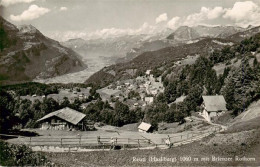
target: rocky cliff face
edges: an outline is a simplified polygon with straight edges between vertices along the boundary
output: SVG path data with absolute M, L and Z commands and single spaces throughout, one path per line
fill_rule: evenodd
M 86 66 L 81 60 L 78 54 L 71 50 L 61 45 L 56 41 L 44 36 L 41 32 L 34 27 L 30 25 L 28 25 L 17 27 L 8 22 L 0 16 L 0 79 L 0 83 L 12 83 L 24 81 L 29 81 L 38 78 L 47 78 L 56 76 L 72 72 L 83 70 Z

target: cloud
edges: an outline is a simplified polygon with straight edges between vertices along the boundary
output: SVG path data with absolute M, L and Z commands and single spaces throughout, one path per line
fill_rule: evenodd
M 92 39 L 113 37 L 127 35 L 137 35 L 141 34 L 154 35 L 158 33 L 162 32 L 167 28 L 174 30 L 181 26 L 190 26 L 190 27 L 199 25 L 214 26 L 222 21 L 227 22 L 231 25 L 235 25 L 245 27 L 249 25 L 253 25 L 255 26 L 260 25 L 260 5 L 250 1 L 246 1 L 242 2 L 235 2 L 232 8 L 224 8 L 220 6 L 212 7 L 201 7 L 199 11 L 190 14 L 186 16 L 178 17 L 180 16 L 173 16 L 169 21 L 167 13 L 160 14 L 159 16 L 155 18 L 155 24 L 149 24 L 145 22 L 138 28 L 129 28 L 123 29 L 114 27 L 97 30 L 93 32 L 82 31 L 78 31 L 56 32 L 57 33 L 50 32 L 49 36 L 55 39 L 62 41 L 75 38 Z
M 156 18 L 155 23 L 156 21 L 156 25 L 157 24 L 161 22 L 167 21 L 168 20 L 167 13 L 164 13 L 160 15 Z
M 49 12 L 50 10 L 47 8 L 39 7 L 36 5 L 31 5 L 30 7 L 21 14 L 19 15 L 10 15 L 10 19 L 14 21 L 18 21 L 16 22 L 23 21 L 32 20 L 38 18 L 43 15 Z
M 19 3 L 30 3 L 36 1 L 34 0 L 2 0 L 0 4 L 6 7 L 12 5 Z
M 223 18 L 228 19 L 235 21 L 235 24 L 241 26 L 245 27 L 249 25 L 259 25 L 260 23 L 260 6 L 255 3 L 251 1 L 247 1 L 243 2 L 236 2 L 232 8 L 227 9 L 226 13 L 223 16 Z
M 67 7 L 60 7 L 60 11 L 66 11 L 67 9 Z
M 247 1 L 243 2 L 236 2 L 233 7 L 234 8 L 229 8 L 226 13 L 223 17 L 226 18 L 228 18 L 232 20 L 239 21 L 250 18 L 251 17 L 257 13 L 259 14 L 259 6 L 254 3 L 251 1 Z
M 87 39 L 110 38 L 108 37 L 118 37 L 126 35 L 131 35 L 150 34 L 154 34 L 161 31 L 166 30 L 164 29 L 163 29 L 159 26 L 149 25 L 149 24 L 145 22 L 139 28 L 135 29 L 128 28 L 126 29 L 114 28 L 116 27 L 100 29 L 93 32 L 88 33 L 83 30 L 81 31 L 77 31 L 53 32 L 48 32 L 47 35 L 48 37 L 59 40 L 60 41 L 66 41 L 70 39 L 80 38 Z
M 168 28 L 174 29 L 173 30 L 178 28 L 179 27 L 181 23 L 180 22 L 180 17 L 174 17 L 170 20 L 169 20 L 167 24 Z
M 191 26 L 195 26 L 200 24 L 207 20 L 211 20 L 219 18 L 225 13 L 225 9 L 224 9 L 221 7 L 208 8 L 206 7 L 201 7 L 201 9 L 199 13 L 196 13 L 188 15 L 184 21 L 183 25 Z
M 207 18 L 211 20 L 214 19 L 218 18 L 224 14 L 225 13 L 225 9 L 222 8 L 224 7 L 216 7 L 212 9 L 206 9 L 207 11 Z

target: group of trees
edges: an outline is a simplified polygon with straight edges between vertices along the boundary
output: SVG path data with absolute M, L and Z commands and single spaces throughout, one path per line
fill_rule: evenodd
M 50 166 L 50 163 L 45 156 L 39 153 L 37 153 L 33 152 L 30 148 L 24 145 L 19 145 L 9 144 L 6 142 L 0 140 L 0 164 L 4 166 Z
M 25 83 L 13 85 L 0 86 L 0 90 L 1 89 L 7 90 L 14 91 L 17 96 L 22 96 L 31 95 L 35 94 L 40 96 L 41 95 L 55 94 L 58 93 L 58 86 L 54 85 L 48 85 L 40 83 L 30 82 L 29 83 Z
M 14 127 L 21 128 L 34 128 L 38 126 L 37 120 L 49 113 L 63 108 L 65 107 L 69 107 L 78 111 L 82 112 L 81 105 L 83 103 L 89 102 L 93 100 L 99 99 L 99 95 L 97 94 L 95 90 L 91 89 L 90 96 L 86 99 L 82 100 L 76 99 L 71 103 L 66 96 L 61 103 L 58 102 L 52 98 L 45 98 L 41 101 L 37 99 L 33 102 L 27 99 L 20 99 L 18 95 L 23 95 L 25 92 L 33 94 L 36 94 L 37 91 L 40 90 L 44 92 L 51 92 L 53 93 L 58 91 L 57 87 L 48 85 L 32 83 L 22 84 L 5 87 L 2 89 L 0 89 L 0 132 L 7 132 Z M 16 93 L 7 93 L 12 90 Z M 23 93 L 23 88 L 26 90 Z
M 15 102 L 12 96 L 5 91 L 4 91 L 0 89 L 0 132 L 3 133 L 7 132 L 10 128 L 11 129 L 17 122 L 15 115 L 13 111 L 14 110 L 14 106 Z
M 234 111 L 234 114 L 241 112 L 253 101 L 259 99 L 260 89 L 260 73 L 259 64 L 254 56 L 252 56 L 251 52 L 256 52 L 260 45 L 260 33 L 255 36 L 244 40 L 238 45 L 223 48 L 221 51 L 217 50 L 215 51 L 207 57 L 200 57 L 196 60 L 195 64 L 186 66 L 172 78 L 164 76 L 163 79 L 165 90 L 164 94 L 157 97 L 158 101 L 170 103 L 182 95 L 188 95 L 182 104 L 184 107 L 183 112 L 188 115 L 190 111 L 197 111 L 199 106 L 202 102 L 201 98 L 202 94 L 207 95 L 223 94 L 227 102 L 227 108 Z M 224 73 L 217 76 L 216 71 L 212 67 L 218 63 L 226 63 L 234 58 L 240 59 L 241 63 L 239 67 L 232 66 L 228 66 L 224 69 Z M 254 59 L 253 65 L 248 63 L 250 59 Z
M 117 126 L 122 126 L 129 123 L 134 123 L 140 121 L 143 117 L 143 111 L 139 108 L 132 110 L 130 110 L 128 106 L 120 101 L 116 101 L 115 104 L 114 108 L 111 107 L 108 102 L 104 102 L 100 100 L 99 99 L 96 103 L 92 103 L 85 109 L 82 111 L 87 115 L 86 117 L 91 120 L 97 122 L 101 122 L 112 125 Z
M 227 77 L 221 90 L 221 92 L 224 96 L 227 102 L 227 107 L 229 110 L 233 110 L 235 115 L 236 115 L 240 112 L 244 111 L 246 107 L 248 107 L 250 103 L 260 98 L 260 71 L 259 64 L 255 64 L 252 68 L 249 64 L 248 59 L 246 56 L 242 61 L 241 65 L 237 68 L 232 69 Z

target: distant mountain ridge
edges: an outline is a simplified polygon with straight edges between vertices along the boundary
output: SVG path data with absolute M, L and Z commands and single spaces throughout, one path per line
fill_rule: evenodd
M 47 78 L 64 74 L 78 71 L 82 70 L 87 67 L 81 60 L 79 55 L 72 50 L 61 45 L 56 41 L 49 38 L 45 36 L 38 30 L 34 27 L 30 25 L 26 25 L 17 27 L 5 20 L 4 18 L 0 17 L 1 40 L 0 61 L 0 83 L 13 83 L 26 81 L 30 81 L 36 78 Z
M 233 34 L 247 30 L 244 28 L 232 26 L 216 26 L 212 27 L 200 25 L 199 25 L 194 27 L 182 26 L 180 27 L 174 32 L 167 37 L 167 39 L 173 40 L 177 40 L 181 41 L 186 40 L 190 40 L 202 37 L 224 38 L 225 38 Z
M 221 49 L 228 45 L 234 44 L 229 40 L 222 39 L 216 38 L 206 38 L 199 41 L 192 43 L 183 45 L 166 47 L 155 51 L 151 51 L 145 52 L 136 57 L 132 60 L 128 62 L 122 63 L 118 63 L 104 68 L 91 76 L 87 79 L 85 83 L 90 84 L 90 83 L 103 86 L 115 81 L 127 79 L 134 77 L 126 72 L 132 69 L 136 70 L 136 75 L 143 73 L 147 70 L 162 66 L 164 64 L 168 64 L 173 63 L 179 60 L 183 59 L 188 56 L 205 55 L 211 52 L 215 49 Z M 115 75 L 111 75 L 112 72 Z
M 260 27 L 256 27 L 242 31 L 244 29 L 230 27 L 226 28 L 232 30 L 228 36 L 224 38 L 201 37 L 194 39 L 192 38 L 198 37 L 197 34 L 199 33 L 193 33 L 190 27 L 183 27 L 179 32 L 187 32 L 192 34 L 180 35 L 178 39 L 184 40 L 178 44 L 167 47 L 154 51 L 148 51 L 140 54 L 130 61 L 124 63 L 120 63 L 104 68 L 91 76 L 87 79 L 85 83 L 92 83 L 104 86 L 112 82 L 125 79 L 128 79 L 134 76 L 132 76 L 127 74 L 127 70 L 132 69 L 137 70 L 136 75 L 143 73 L 146 70 L 151 69 L 162 66 L 164 64 L 169 64 L 173 62 L 178 60 L 183 59 L 188 56 L 205 55 L 209 55 L 214 50 L 219 50 L 225 47 L 233 45 L 239 43 L 246 38 L 251 37 L 251 36 L 260 32 Z M 221 34 L 221 31 L 218 31 L 213 35 L 218 36 Z M 207 34 L 206 30 L 203 34 Z M 110 75 L 113 71 L 114 75 Z M 208 31 L 211 30 L 211 26 Z

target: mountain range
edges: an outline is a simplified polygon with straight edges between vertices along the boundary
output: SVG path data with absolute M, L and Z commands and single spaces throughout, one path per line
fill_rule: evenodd
M 207 33 L 205 30 L 204 35 L 200 34 L 192 28 L 186 27 L 181 27 L 172 34 L 167 37 L 167 41 L 168 40 L 176 41 L 175 40 L 183 41 L 178 44 L 162 48 L 155 51 L 148 51 L 138 55 L 138 56 L 127 62 L 115 64 L 104 68 L 93 75 L 86 80 L 86 83 L 92 83 L 97 84 L 103 86 L 115 81 L 119 80 L 128 79 L 138 75 L 145 72 L 145 70 L 152 69 L 170 65 L 179 60 L 184 59 L 189 56 L 204 55 L 208 55 L 215 50 L 220 50 L 228 46 L 231 46 L 240 42 L 244 39 L 260 32 L 260 28 L 256 27 L 248 29 L 227 27 L 218 27 L 221 29 L 231 29 L 229 31 L 221 31 L 213 27 L 209 27 Z M 135 75 L 129 75 L 126 71 L 133 70 L 137 71 Z M 171 39 L 172 36 L 179 37 L 176 39 Z M 202 33 L 202 29 L 200 25 L 199 27 Z M 226 35 L 223 35 L 223 32 L 226 32 Z M 212 32 L 209 37 L 209 32 Z M 229 37 L 228 32 L 230 32 Z M 214 29 L 215 31 L 211 30 Z
M 5 18 L 0 17 L 0 83 L 4 84 L 11 83 L 15 83 L 19 82 L 30 81 L 36 78 L 47 78 L 78 71 L 82 70 L 87 67 L 82 61 L 80 57 L 77 53 L 70 49 L 60 45 L 60 43 L 45 36 L 38 30 L 34 27 L 30 25 L 25 25 L 17 27 L 4 19 Z
M 145 52 L 151 51 L 155 51 L 166 47 L 175 46 L 192 43 L 192 42 L 200 40 L 204 38 L 225 38 L 231 35 L 236 33 L 245 31 L 247 29 L 243 28 L 234 26 L 218 26 L 212 27 L 200 25 L 195 27 L 182 26 L 173 32 L 170 28 L 155 34 L 128 35 L 116 37 L 109 37 L 111 38 L 85 40 L 80 38 L 76 39 L 71 39 L 62 43 L 65 46 L 72 49 L 76 52 L 80 54 L 84 58 L 89 58 L 102 57 L 107 60 L 108 58 L 111 64 L 127 62 L 133 59 L 139 55 Z

